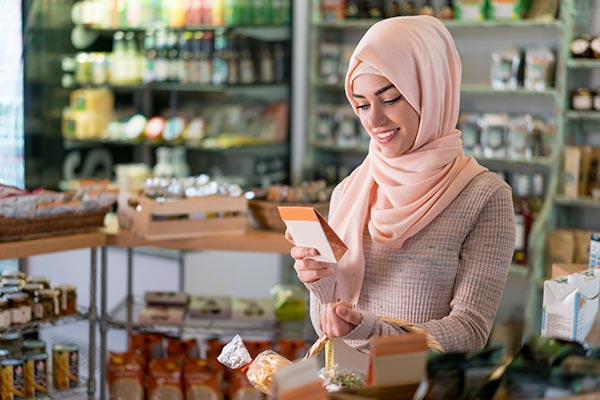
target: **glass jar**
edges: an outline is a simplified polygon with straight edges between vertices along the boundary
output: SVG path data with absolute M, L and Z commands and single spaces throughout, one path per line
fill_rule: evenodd
M 23 272 L 19 271 L 6 271 L 2 272 L 2 279 L 16 279 L 25 280 L 26 276 L 27 275 Z
M 5 349 L 0 349 L 0 361 L 3 360 L 10 358 L 10 354 L 9 350 Z
M 2 278 L 2 287 L 15 287 L 19 289 L 20 290 L 25 285 L 25 281 L 23 279 L 15 278 L 17 279 L 10 278 L 12 279 Z
M 29 296 L 25 293 L 14 293 L 16 294 L 7 295 L 8 302 L 11 314 L 11 325 L 23 325 L 31 322 L 31 307 L 29 301 Z
M 34 314 L 34 318 L 37 320 L 42 320 L 54 318 L 60 316 L 59 296 L 59 292 L 57 290 L 47 289 L 38 291 L 35 299 Z
M 24 340 L 21 345 L 21 350 L 23 355 L 32 354 L 46 354 L 46 342 L 41 340 Z
M 572 108 L 575 110 L 582 111 L 591 110 L 593 105 L 592 93 L 589 89 L 585 88 L 580 88 L 575 90 L 572 97 Z
M 0 297 L 0 329 L 4 329 L 10 327 L 11 323 L 11 313 L 8 300 L 4 297 Z
M 22 339 L 20 333 L 11 333 L 5 334 L 0 336 L 0 348 L 8 350 L 9 354 L 9 358 L 21 358 L 21 345 Z
M 22 289 L 22 293 L 28 294 L 28 298 L 29 304 L 32 310 L 32 320 L 36 319 L 34 314 L 35 298 L 38 291 L 42 289 L 42 286 L 39 284 L 26 284 Z
M 12 294 L 19 293 L 21 288 L 13 286 L 8 286 L 10 287 L 0 287 L 0 296 L 6 296 Z
M 60 292 L 58 297 L 59 301 L 59 305 L 60 315 L 63 316 L 76 314 L 77 310 L 76 305 L 77 301 L 77 297 L 76 288 L 74 285 L 63 285 L 58 285 L 54 288 Z
M 50 284 L 50 280 L 48 277 L 38 276 L 32 276 L 27 278 L 26 282 L 30 284 L 39 284 L 43 286 L 43 289 L 49 289 L 51 288 Z

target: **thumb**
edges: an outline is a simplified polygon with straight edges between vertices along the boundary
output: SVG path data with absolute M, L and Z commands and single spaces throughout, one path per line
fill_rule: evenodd
M 362 315 L 358 312 L 348 307 L 344 306 L 338 306 L 336 309 L 336 314 L 342 319 L 346 322 L 350 324 L 355 326 L 359 325 L 362 320 Z

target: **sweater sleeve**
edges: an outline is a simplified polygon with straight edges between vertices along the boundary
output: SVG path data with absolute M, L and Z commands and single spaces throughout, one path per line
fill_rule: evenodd
M 514 212 L 510 187 L 503 185 L 492 194 L 484 206 L 462 245 L 458 270 L 448 316 L 438 320 L 431 320 L 420 325 L 440 342 L 446 352 L 461 352 L 483 347 L 487 342 L 504 289 L 514 248 L 515 238 Z M 365 348 L 369 339 L 375 336 L 384 336 L 402 333 L 401 329 L 380 320 L 369 312 L 363 312 L 363 322 L 344 337 L 352 347 Z

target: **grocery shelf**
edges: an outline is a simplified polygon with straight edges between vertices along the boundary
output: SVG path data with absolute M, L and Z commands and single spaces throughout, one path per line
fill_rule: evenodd
M 600 111 L 580 111 L 570 110 L 565 113 L 567 119 L 570 120 L 596 120 L 594 121 L 600 120 Z
M 170 146 L 184 146 L 189 150 L 193 150 L 209 152 L 214 152 L 218 151 L 221 154 L 242 154 L 246 152 L 253 154 L 260 154 L 261 151 L 271 154 L 285 150 L 287 150 L 287 144 L 282 142 L 274 142 L 250 144 L 246 144 L 237 146 L 225 147 L 209 147 L 186 144 L 185 142 L 162 142 L 158 141 L 154 142 L 145 140 L 137 140 L 99 139 L 76 139 L 70 138 L 62 140 L 65 148 L 68 149 L 86 148 L 100 144 L 118 146 L 147 146 L 151 147 Z
M 110 89 L 118 92 L 137 91 L 163 91 L 205 93 L 229 93 L 242 91 L 245 93 L 249 90 L 272 91 L 284 91 L 288 89 L 287 85 L 283 83 L 263 83 L 244 85 L 209 85 L 194 83 L 164 82 L 159 83 L 154 83 L 126 84 L 120 85 L 116 84 L 104 86 Z
M 458 28 L 524 28 L 528 29 L 536 27 L 552 29 L 563 29 L 563 22 L 560 20 L 518 20 L 496 21 L 487 20 L 482 21 L 441 20 L 449 29 Z M 357 19 L 355 20 L 343 20 L 327 22 L 321 21 L 314 22 L 313 26 L 318 28 L 341 29 L 366 29 L 380 20 L 376 19 Z
M 65 325 L 76 323 L 86 320 L 90 316 L 86 309 L 82 307 L 78 307 L 78 311 L 76 314 L 67 316 L 38 321 L 33 321 L 27 324 L 18 326 L 12 326 L 4 329 L 0 329 L 0 335 L 12 333 L 19 333 L 24 334 L 33 332 L 51 327 L 61 327 Z
M 570 68 L 577 69 L 591 69 L 600 68 L 600 60 L 596 59 L 568 59 L 566 62 L 566 66 Z
M 536 170 L 552 168 L 554 164 L 554 159 L 551 157 L 534 157 L 530 159 L 500 158 L 497 158 L 478 156 L 475 157 L 479 163 L 489 168 L 494 169 L 525 170 Z
M 575 199 L 567 198 L 563 196 L 556 196 L 554 202 L 557 206 L 568 207 L 591 208 L 600 208 L 600 200 L 595 200 L 590 197 L 580 197 Z
M 186 317 L 182 325 L 144 324 L 137 323 L 143 305 L 143 299 L 135 298 L 131 311 L 131 324 L 128 323 L 127 312 L 127 299 L 122 300 L 108 315 L 108 323 L 110 327 L 120 329 L 126 329 L 130 328 L 142 332 L 155 332 L 165 334 L 172 334 L 176 335 L 183 330 L 186 334 L 207 335 L 230 336 L 237 334 L 250 336 L 275 338 L 283 332 L 289 333 L 296 331 L 301 333 L 304 325 L 304 320 L 298 321 L 281 322 L 276 320 L 262 320 L 250 319 L 246 320 L 220 319 L 198 319 Z
M 512 96 L 550 97 L 555 99 L 557 96 L 557 90 L 554 88 L 549 88 L 542 90 L 531 90 L 523 88 L 511 89 L 495 89 L 488 84 L 473 84 L 463 83 L 461 87 L 461 94 L 466 95 Z M 343 82 L 333 83 L 329 83 L 316 80 L 315 88 L 325 90 L 344 90 L 344 86 Z
M 68 399 L 72 398 L 74 399 L 78 399 L 82 398 L 88 394 L 87 379 L 86 377 L 80 376 L 80 384 L 75 388 L 64 390 L 58 390 L 51 388 L 49 395 L 42 396 L 36 395 L 36 399 Z M 50 386 L 52 386 L 52 377 L 49 375 Z
M 179 32 L 186 31 L 232 31 L 249 36 L 264 38 L 266 40 L 287 40 L 290 36 L 290 29 L 288 25 L 276 25 L 272 24 L 258 25 L 217 25 L 205 24 L 203 25 L 194 25 L 179 27 L 173 27 L 163 26 L 159 27 L 166 30 Z M 150 26 L 146 27 L 121 27 L 115 28 L 93 27 L 86 27 L 87 30 L 95 32 L 101 35 L 109 35 L 119 31 L 144 32 L 148 30 L 157 30 L 156 26 Z
M 334 145 L 330 145 L 314 143 L 310 145 L 319 150 L 330 152 L 347 154 L 366 155 L 368 151 L 368 146 L 360 146 L 346 147 Z

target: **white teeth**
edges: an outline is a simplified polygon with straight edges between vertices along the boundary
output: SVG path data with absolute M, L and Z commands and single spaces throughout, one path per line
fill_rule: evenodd
M 378 138 L 384 139 L 394 134 L 396 130 L 396 129 L 385 132 L 381 133 L 380 133 L 376 135 Z

